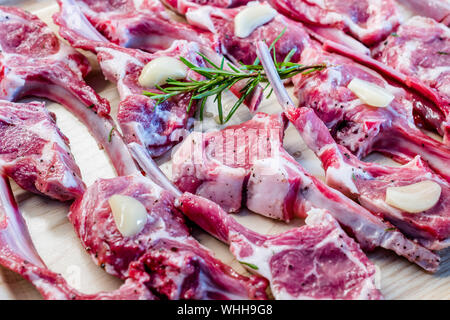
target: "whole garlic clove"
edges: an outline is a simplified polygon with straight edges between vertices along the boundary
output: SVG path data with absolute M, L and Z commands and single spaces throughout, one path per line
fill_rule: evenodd
M 357 78 L 353 78 L 347 86 L 358 98 L 366 104 L 377 107 L 385 107 L 389 105 L 392 101 L 395 96 L 385 89 L 379 86 L 369 82 Z
M 386 191 L 386 203 L 401 210 L 411 213 L 417 213 L 425 211 L 435 206 L 439 200 L 441 193 L 441 186 L 434 181 L 426 180 L 414 184 L 398 187 L 388 187 Z
M 268 5 L 256 4 L 258 5 L 250 5 L 248 6 L 237 14 L 234 19 L 234 33 L 237 37 L 241 38 L 245 38 L 249 36 L 255 29 L 269 22 L 276 16 L 277 12 L 275 9 Z
M 155 59 L 149 62 L 143 69 L 138 79 L 139 84 L 143 87 L 149 88 L 153 88 L 157 85 L 162 85 L 166 83 L 167 79 L 171 78 L 175 80 L 180 79 L 186 78 L 187 74 L 187 66 L 178 59 L 171 57 L 164 56 Z
M 147 221 L 147 211 L 145 207 L 141 202 L 134 198 L 129 196 L 121 195 L 112 195 L 108 200 L 116 225 L 121 234 L 126 237 L 130 237 L 135 235 L 142 231 Z

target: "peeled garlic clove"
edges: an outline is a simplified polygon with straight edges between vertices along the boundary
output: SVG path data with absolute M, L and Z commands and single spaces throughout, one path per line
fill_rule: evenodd
M 144 87 L 151 88 L 155 87 L 157 85 L 162 85 L 166 83 L 167 79 L 182 79 L 186 78 L 187 74 L 187 66 L 179 60 L 175 58 L 171 57 L 164 56 L 155 59 L 149 62 L 143 69 L 138 80 L 139 84 Z
M 276 15 L 277 11 L 268 5 L 259 5 L 251 5 L 247 7 L 241 11 L 235 16 L 234 21 L 234 32 L 237 37 L 241 38 L 245 38 L 249 36 L 255 29 L 271 21 Z
M 416 213 L 425 211 L 435 206 L 439 200 L 441 193 L 441 186 L 434 181 L 426 180 L 410 185 L 398 187 L 388 187 L 386 191 L 386 203 L 401 210 L 411 213 Z
M 144 205 L 139 201 L 132 197 L 123 195 L 114 195 L 108 200 L 117 227 L 121 234 L 126 237 L 130 237 L 135 235 L 142 231 L 147 221 L 147 211 Z
M 379 86 L 369 82 L 357 78 L 353 78 L 347 86 L 358 98 L 366 104 L 377 107 L 385 107 L 389 105 L 395 96 L 385 89 Z

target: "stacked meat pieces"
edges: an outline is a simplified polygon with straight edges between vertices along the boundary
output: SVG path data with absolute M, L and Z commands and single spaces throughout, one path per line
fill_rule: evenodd
M 60 11 L 53 16 L 61 35 L 71 46 L 65 44 L 37 17 L 18 9 L 0 7 L 1 119 L 0 157 L 1 165 L 0 264 L 26 277 L 47 299 L 267 299 L 267 286 L 275 299 L 383 299 L 376 281 L 376 268 L 364 253 L 379 247 L 390 250 L 432 273 L 439 268 L 440 257 L 435 251 L 448 247 L 450 231 L 449 209 L 450 111 L 448 7 L 438 1 L 409 1 L 409 8 L 423 13 L 406 20 L 401 13 L 404 3 L 392 0 L 330 1 L 275 0 L 271 1 L 131 1 L 58 0 Z M 180 62 L 180 58 L 200 68 L 217 64 L 230 70 L 241 64 L 262 64 L 283 109 L 281 114 L 254 113 L 263 97 L 259 87 L 244 101 L 254 116 L 247 122 L 206 133 L 190 131 L 198 105 L 189 92 L 177 95 L 159 103 L 144 92 L 158 93 L 165 82 L 144 80 L 146 71 L 168 60 L 167 69 Z M 36 251 L 10 189 L 7 176 L 28 191 L 57 200 L 73 201 L 68 217 L 87 252 L 98 266 L 125 282 L 117 291 L 87 295 L 70 287 L 62 277 L 48 269 Z M 68 140 L 56 125 L 56 118 L 41 102 L 13 103 L 31 95 L 57 101 L 81 120 L 109 157 L 119 177 L 99 180 L 87 188 L 71 153 Z M 88 50 L 95 54 L 105 78 L 116 84 L 120 97 L 116 125 L 110 114 L 110 105 L 82 80 L 91 69 L 85 57 L 73 48 Z M 325 183 L 308 173 L 283 147 L 284 132 L 291 121 L 307 145 L 318 157 L 326 173 Z M 306 224 L 276 235 L 262 235 L 243 226 L 232 216 L 244 207 L 263 216 L 289 223 L 294 219 L 305 219 Z M 243 276 L 219 260 L 190 234 L 187 219 L 229 246 L 232 255 L 254 275 Z M 298 104 L 293 103 L 275 69 L 271 58 L 327 67 L 292 79 Z M 431 196 L 412 209 L 397 198 L 419 183 Z M 163 175 L 152 158 L 164 155 L 177 144 L 181 144 L 172 154 L 172 181 Z M 403 165 L 395 168 L 363 161 L 372 152 L 380 152 Z M 202 81 L 206 77 L 186 67 L 178 81 Z M 239 98 L 243 93 L 244 83 L 236 82 L 229 90 Z M 434 130 L 444 141 L 431 138 L 422 129 Z M 269 55 L 262 42 L 273 43 L 274 55 Z
M 212 253 L 191 237 L 181 214 L 174 206 L 172 196 L 141 175 L 119 133 L 111 130 L 114 121 L 108 116 L 109 106 L 107 100 L 102 100 L 107 107 L 102 111 L 98 108 L 97 95 L 83 82 L 81 69 L 85 62 L 84 57 L 73 49 L 62 44 L 38 18 L 18 10 L 5 8 L 5 25 L 13 31 L 19 32 L 26 27 L 32 28 L 45 38 L 53 37 L 53 48 L 63 48 L 63 52 L 52 52 L 52 56 L 41 59 L 34 58 L 29 51 L 12 50 L 12 46 L 32 46 L 38 39 L 32 34 L 22 33 L 19 42 L 10 37 L 2 37 L 2 46 L 15 52 L 15 56 L 5 55 L 2 61 L 4 69 L 8 71 L 2 80 L 9 85 L 4 98 L 15 98 L 7 92 L 24 92 L 20 95 L 39 95 L 58 101 L 80 118 L 111 157 L 111 161 L 120 177 L 104 181 L 100 180 L 87 189 L 81 180 L 80 172 L 70 152 L 67 139 L 56 126 L 54 115 L 46 110 L 42 103 L 16 104 L 6 101 L 2 102 L 2 153 L 3 175 L 7 174 L 28 190 L 60 200 L 77 199 L 72 206 L 69 217 L 87 250 L 106 271 L 125 280 L 123 286 L 114 292 L 85 295 L 71 288 L 61 276 L 48 270 L 35 250 L 24 221 L 19 212 L 5 177 L 2 178 L 2 201 L 1 260 L 3 265 L 19 273 L 32 282 L 45 298 L 58 299 L 259 299 L 266 298 L 266 280 L 260 277 L 247 277 L 240 275 L 213 257 Z M 139 235 L 124 237 L 119 231 L 108 200 L 111 195 L 137 197 L 136 202 L 145 204 L 145 226 Z M 77 81 L 83 84 L 82 88 L 93 93 L 88 95 L 70 89 Z M 43 71 L 38 78 L 35 73 L 44 67 L 56 66 L 50 77 Z M 66 73 L 73 72 L 73 83 L 55 81 L 59 77 L 64 77 Z M 104 247 L 110 247 L 114 243 L 118 245 L 105 253 Z M 11 82 L 13 72 L 19 69 L 14 78 L 19 81 Z M 30 16 L 30 20 L 21 20 L 24 15 Z M 14 64 L 16 60 L 22 60 L 21 66 Z M 117 242 L 119 236 L 125 240 Z M 67 50 L 71 60 L 66 57 Z

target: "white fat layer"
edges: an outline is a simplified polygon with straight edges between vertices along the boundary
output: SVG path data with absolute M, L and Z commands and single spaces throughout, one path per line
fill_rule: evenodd
M 413 52 L 418 49 L 418 44 L 420 48 L 420 42 L 411 40 L 406 42 L 403 46 L 397 46 L 393 48 L 396 53 L 397 58 L 395 68 L 399 70 L 409 70 L 410 68 L 412 51 Z
M 242 265 L 250 271 L 258 274 L 269 280 L 272 286 L 273 278 L 269 263 L 272 257 L 278 253 L 290 247 L 287 246 L 274 246 L 272 245 L 269 247 L 265 244 L 258 246 L 248 241 L 245 236 L 239 233 L 233 231 L 229 233 L 229 238 L 232 242 L 230 248 L 231 251 L 238 261 L 253 265 L 257 267 L 257 269 L 254 269 L 244 264 Z M 249 256 L 243 257 L 239 255 L 241 243 L 244 243 L 252 248 L 252 254 Z
M 207 171 L 207 176 L 202 185 L 198 187 L 196 193 L 209 199 L 213 199 L 218 202 L 222 201 L 224 203 L 230 201 L 229 205 L 232 205 L 232 211 L 238 210 L 240 206 L 243 182 L 245 177 L 245 169 L 241 168 L 235 168 L 221 165 L 216 167 L 218 170 Z M 200 169 L 196 172 L 202 171 Z M 236 206 L 239 206 L 237 209 Z
M 211 17 L 212 14 L 214 9 L 211 7 L 207 6 L 203 6 L 191 11 L 191 10 L 186 13 L 186 18 L 189 23 L 193 25 L 209 31 L 213 33 L 216 33 L 216 29 L 212 20 Z
M 102 67 L 114 74 L 118 83 L 119 90 L 121 95 L 121 100 L 124 100 L 127 96 L 131 94 L 131 90 L 123 84 L 123 80 L 126 74 L 127 66 L 130 64 L 134 64 L 141 67 L 144 67 L 143 63 L 134 57 L 120 51 L 109 48 L 101 47 L 96 48 L 98 52 L 105 52 L 113 57 L 112 59 L 104 60 L 101 63 Z
M 394 187 L 388 187 L 386 190 L 386 203 L 395 207 L 411 213 L 416 213 L 425 211 L 434 207 L 439 200 L 442 188 L 439 184 L 431 180 L 422 180 L 422 181 L 409 185 Z

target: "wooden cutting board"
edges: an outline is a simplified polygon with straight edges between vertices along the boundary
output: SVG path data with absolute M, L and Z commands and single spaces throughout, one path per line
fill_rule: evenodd
M 70 205 L 50 200 L 24 191 L 12 183 L 15 196 L 27 223 L 38 252 L 51 270 L 62 274 L 73 286 L 86 293 L 92 293 L 104 290 L 108 291 L 116 289 L 121 285 L 121 281 L 107 274 L 101 269 L 97 267 L 83 248 L 66 216 Z M 376 264 L 379 271 L 379 285 L 386 299 L 450 299 L 450 250 L 441 252 L 442 261 L 440 271 L 435 274 L 430 274 L 388 251 L 379 249 L 367 256 Z M 76 160 L 81 169 L 83 178 L 88 186 L 98 178 L 114 177 L 115 173 L 103 151 L 99 150 L 96 143 L 82 124 L 62 107 L 55 103 L 47 101 L 48 108 L 56 113 L 58 125 L 70 141 L 72 150 Z M 0 299 L 41 299 L 40 295 L 29 283 L 10 271 L 0 267 Z M 310 172 L 323 180 L 323 173 L 320 163 L 313 153 L 306 148 L 295 129 L 289 127 L 286 133 L 285 148 Z M 265 218 L 244 210 L 236 218 L 243 224 L 261 233 L 274 234 L 302 224 L 302 220 L 297 220 L 288 225 Z M 94 69 L 87 79 L 88 83 L 101 95 L 110 101 L 115 116 L 119 99 L 115 86 L 104 79 L 92 54 L 87 54 L 93 65 Z M 57 30 L 50 17 L 58 8 L 55 0 L 18 1 L 0 0 L 0 4 L 19 6 L 37 15 L 53 29 Z M 195 230 L 194 235 L 205 245 L 214 251 L 217 257 L 245 275 L 245 270 L 230 254 L 227 247 L 210 236 L 199 230 Z M 219 128 L 214 119 L 217 114 L 213 103 L 208 103 L 206 110 L 208 117 L 204 123 L 196 123 L 195 130 L 207 130 Z M 262 104 L 261 111 L 272 113 L 281 111 L 273 97 Z M 244 107 L 233 117 L 233 123 L 239 123 L 252 117 Z M 158 161 L 163 169 L 170 177 L 170 153 Z M 390 160 L 378 155 L 371 155 L 368 160 L 386 164 L 397 165 Z M 224 100 L 225 105 L 230 105 L 234 98 L 228 94 Z

